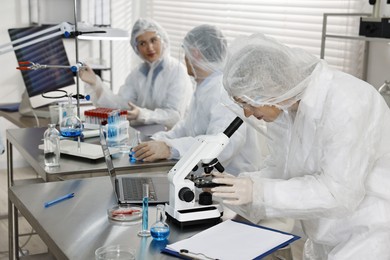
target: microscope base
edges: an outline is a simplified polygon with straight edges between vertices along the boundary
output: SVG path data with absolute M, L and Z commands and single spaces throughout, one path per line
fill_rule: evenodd
M 173 222 L 174 224 L 178 225 L 182 228 L 186 226 L 198 225 L 202 224 L 203 225 L 214 225 L 220 223 L 223 212 L 222 207 L 216 203 L 211 205 L 197 205 L 192 208 L 179 210 L 174 209 L 167 204 L 166 205 L 166 214 L 169 220 Z

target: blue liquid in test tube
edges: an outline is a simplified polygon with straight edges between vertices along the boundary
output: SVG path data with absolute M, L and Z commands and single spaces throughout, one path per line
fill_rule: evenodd
M 144 197 L 143 200 L 143 212 L 146 214 L 143 214 L 142 219 L 142 229 L 144 230 L 148 230 L 148 197 Z
M 142 215 L 142 230 L 138 232 L 138 236 L 145 237 L 147 237 L 151 235 L 149 230 L 148 229 L 148 209 L 149 191 L 149 184 L 143 184 L 143 196 Z

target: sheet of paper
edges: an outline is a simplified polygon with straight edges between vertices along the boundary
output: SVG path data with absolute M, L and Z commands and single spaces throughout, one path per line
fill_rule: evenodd
M 228 220 L 199 233 L 190 238 L 168 245 L 167 248 L 168 249 L 178 252 L 182 249 L 186 249 L 192 253 L 200 253 L 210 258 L 227 260 L 246 259 L 253 259 L 288 241 L 294 237 L 293 235 L 285 234 L 279 232 L 261 228 L 230 220 Z

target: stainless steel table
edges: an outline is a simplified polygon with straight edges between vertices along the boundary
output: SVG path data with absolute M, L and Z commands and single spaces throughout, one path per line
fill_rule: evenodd
M 60 167 L 46 168 L 44 162 L 43 151 L 38 148 L 39 144 L 43 143 L 42 137 L 46 128 L 25 128 L 21 129 L 9 129 L 6 131 L 7 145 L 7 153 L 8 173 L 12 186 L 13 184 L 13 160 L 12 151 L 14 146 L 44 181 L 55 181 L 73 178 L 99 176 L 103 176 L 107 175 L 107 168 L 103 158 L 94 160 L 68 155 L 61 154 L 60 163 Z M 153 171 L 157 172 L 168 171 L 177 162 L 172 160 L 164 160 L 150 163 L 140 162 L 130 163 L 128 154 L 122 154 L 113 158 L 113 163 L 119 174 L 125 173 Z M 84 141 L 99 144 L 99 138 L 89 138 Z
M 47 126 L 48 123 L 50 123 L 50 118 L 44 118 L 40 117 L 36 118 L 32 116 L 25 116 L 21 114 L 18 111 L 14 112 L 4 111 L 0 111 L 0 116 L 3 117 L 18 127 L 23 128 L 34 127 L 41 126 Z
M 49 252 L 57 259 L 94 259 L 94 251 L 101 246 L 120 244 L 136 249 L 137 259 L 169 259 L 174 258 L 159 252 L 166 244 L 154 241 L 151 237 L 145 238 L 138 237 L 137 233 L 141 228 L 141 223 L 133 225 L 121 225 L 110 221 L 107 216 L 107 210 L 115 205 L 115 200 L 111 183 L 108 177 L 98 177 L 58 182 L 49 182 L 36 184 L 18 185 L 10 187 L 8 194 L 10 200 L 31 225 L 48 247 Z M 187 238 L 204 229 L 204 227 L 194 227 L 183 231 L 168 221 L 171 231 L 168 242 L 170 243 Z M 59 203 L 48 208 L 44 208 L 44 202 L 74 191 L 75 197 Z M 10 243 L 15 243 L 14 251 L 10 252 L 10 259 L 15 259 L 18 255 L 18 242 L 17 235 L 9 230 Z M 155 207 L 149 206 L 149 228 L 155 221 Z M 12 222 L 17 226 L 17 217 L 13 216 Z
M 67 155 L 61 154 L 60 167 L 48 168 L 44 165 L 43 151 L 38 148 L 39 144 L 43 143 L 42 139 L 45 128 L 24 128 L 22 129 L 7 129 L 6 133 L 7 141 L 7 174 L 8 188 L 14 187 L 13 156 L 13 147 L 15 147 L 44 181 L 47 182 L 79 178 L 102 176 L 108 176 L 107 168 L 104 159 L 93 160 Z M 163 173 L 167 173 L 177 161 L 165 160 L 151 163 L 139 162 L 131 163 L 127 154 L 121 154 L 112 160 L 118 174 L 137 173 L 149 173 L 154 172 Z M 17 210 L 9 198 L 8 205 L 9 233 L 18 234 L 18 230 L 17 221 L 10 221 L 16 218 L 17 214 Z M 12 242 L 10 237 L 9 252 L 17 250 L 17 238 Z M 98 138 L 85 139 L 88 142 L 93 142 L 98 143 Z

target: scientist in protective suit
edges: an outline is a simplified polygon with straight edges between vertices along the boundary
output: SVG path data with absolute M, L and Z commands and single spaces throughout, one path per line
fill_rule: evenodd
M 153 161 L 161 159 L 180 159 L 190 148 L 198 136 L 205 135 L 215 135 L 223 132 L 237 116 L 224 106 L 230 104 L 239 108 L 229 97 L 222 84 L 222 72 L 226 56 L 227 43 L 222 33 L 217 27 L 209 25 L 201 25 L 194 28 L 185 35 L 183 46 L 188 74 L 193 77 L 196 82 L 196 86 L 187 115 L 172 129 L 167 132 L 158 132 L 151 137 L 154 141 L 142 143 L 133 149 L 138 160 Z M 219 162 L 230 172 L 234 174 L 243 171 L 259 170 L 263 162 L 259 157 L 261 157 L 261 136 L 253 129 L 242 124 L 231 137 L 229 143 L 218 157 Z
M 155 123 L 164 125 L 168 128 L 172 128 L 184 115 L 190 101 L 191 96 L 193 92 L 193 85 L 188 75 L 184 66 L 177 60 L 170 56 L 170 45 L 167 33 L 158 23 L 150 19 L 141 19 L 136 20 L 131 33 L 131 45 L 136 54 L 144 61 L 128 75 L 123 86 L 121 86 L 118 93 L 114 94 L 108 87 L 103 85 L 101 79 L 95 75 L 91 68 L 87 67 L 87 70 L 80 70 L 80 78 L 87 83 L 86 88 L 86 93 L 89 93 L 95 106 L 125 109 L 128 110 L 128 119 L 147 124 L 151 124 Z
M 246 117 L 267 121 L 268 132 L 277 151 L 276 155 L 272 152 L 265 168 L 259 172 L 241 173 L 238 178 L 227 174 L 216 174 L 215 182 L 231 185 L 225 187 L 221 186 L 212 189 L 214 197 L 219 197 L 224 204 L 252 220 L 277 217 L 287 217 L 300 220 L 304 231 L 308 238 L 305 244 L 304 259 L 390 259 L 390 213 L 390 111 L 383 98 L 371 85 L 350 75 L 330 68 L 325 61 L 318 59 L 302 50 L 290 48 L 260 34 L 250 36 L 238 38 L 230 47 L 227 64 L 224 70 L 224 86 L 228 93 L 243 109 Z M 273 133 L 284 133 L 273 137 Z

